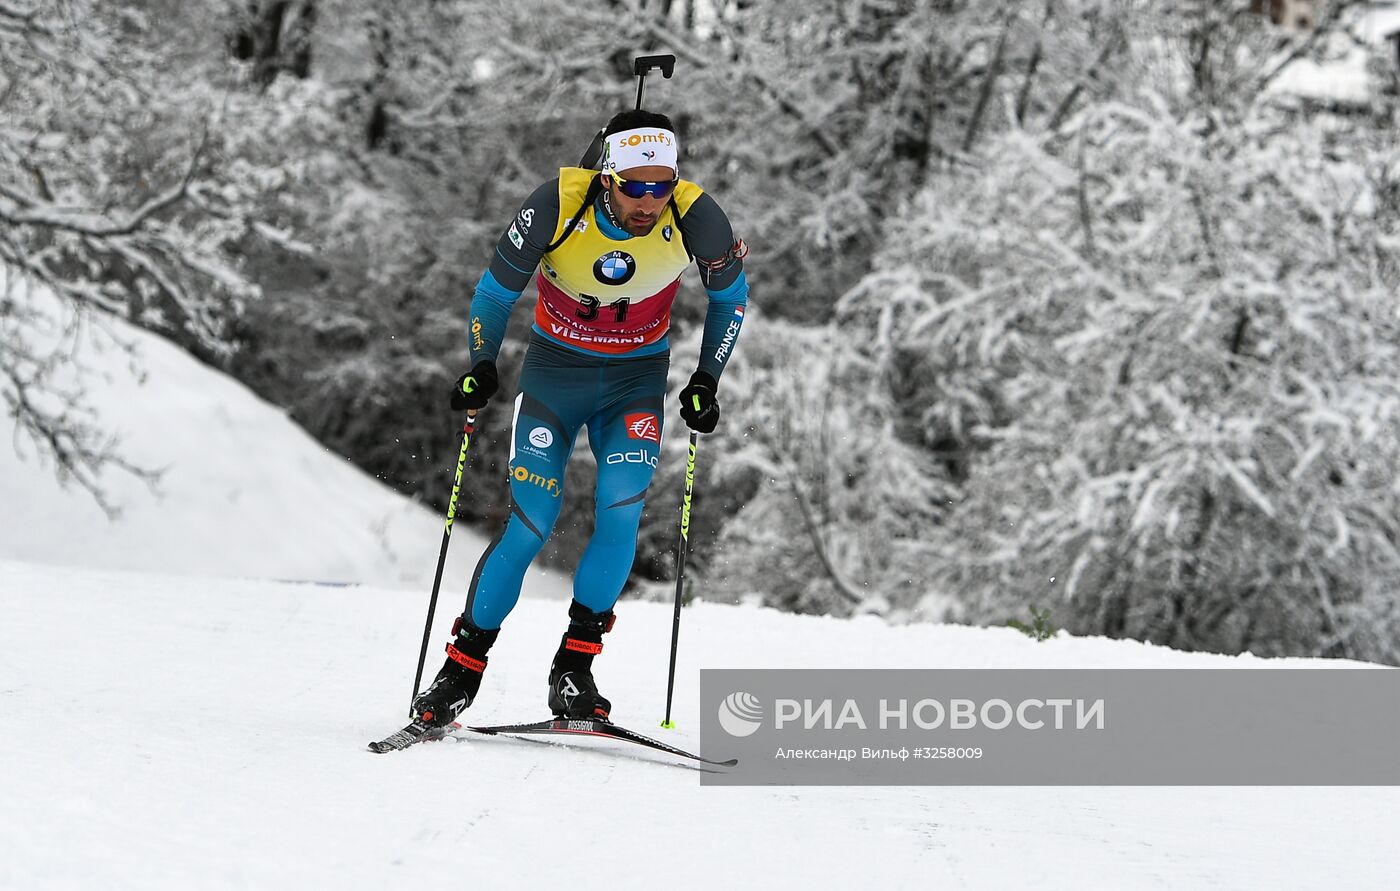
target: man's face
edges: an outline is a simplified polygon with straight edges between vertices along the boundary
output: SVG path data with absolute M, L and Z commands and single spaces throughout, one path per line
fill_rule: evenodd
M 603 178 L 607 186 L 613 211 L 625 230 L 633 236 L 645 236 L 653 229 L 670 196 L 660 197 L 650 194 L 634 199 L 622 194 L 612 176 L 604 174 Z M 675 171 L 666 166 L 644 166 L 617 172 L 623 179 L 647 182 L 669 182 L 675 178 Z

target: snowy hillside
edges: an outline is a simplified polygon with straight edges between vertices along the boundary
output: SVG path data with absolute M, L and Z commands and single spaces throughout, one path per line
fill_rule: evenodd
M 120 515 L 111 522 L 88 493 L 73 485 L 63 486 L 27 439 L 9 435 L 0 440 L 0 558 L 114 569 L 156 568 L 171 573 L 429 587 L 442 537 L 442 518 L 397 494 L 320 445 L 281 413 L 232 379 L 201 364 L 166 341 L 113 319 L 86 319 L 77 341 L 89 403 L 98 411 L 102 428 L 116 438 L 120 454 L 142 467 L 163 472 L 154 489 L 132 475 L 112 468 L 102 480 Z M 444 588 L 462 594 L 485 540 L 466 526 L 455 528 Z M 43 294 L 25 291 L 17 299 L 44 301 L 54 342 L 73 320 Z M 567 586 L 554 574 L 537 573 L 526 583 L 529 592 L 568 597 Z M 136 376 L 129 356 L 116 343 L 134 344 Z M 462 498 L 472 498 L 471 479 L 467 479 Z

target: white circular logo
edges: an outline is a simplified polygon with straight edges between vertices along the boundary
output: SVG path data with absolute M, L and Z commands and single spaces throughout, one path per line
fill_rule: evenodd
M 718 710 L 718 718 L 721 726 L 729 735 L 737 737 L 746 737 L 757 731 L 761 725 L 763 714 L 762 705 L 756 697 L 746 692 L 734 692 L 722 701 Z
M 552 433 L 548 428 L 541 426 L 533 429 L 529 435 L 529 441 L 534 445 L 541 448 L 547 448 L 552 445 L 554 438 Z

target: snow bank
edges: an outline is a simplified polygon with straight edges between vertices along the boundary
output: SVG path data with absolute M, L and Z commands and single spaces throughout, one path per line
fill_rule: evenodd
M 442 518 L 388 488 L 315 441 L 284 414 L 229 377 L 199 363 L 169 342 L 110 317 L 91 314 L 74 319 L 51 295 L 25 292 L 18 298 L 39 302 L 52 328 L 42 336 L 54 344 L 75 321 L 77 352 L 59 377 L 63 384 L 81 383 L 103 429 L 116 438 L 120 454 L 140 467 L 162 471 L 155 489 L 134 476 L 112 468 L 102 481 L 120 516 L 111 521 L 88 493 L 74 485 L 61 486 L 51 466 L 22 433 L 0 441 L 0 558 L 78 566 L 214 576 L 294 579 L 428 589 L 442 538 Z M 445 584 L 454 612 L 486 540 L 473 530 L 459 525 L 454 532 Z M 568 597 L 567 583 L 555 574 L 534 572 L 526 590 L 558 597 Z M 135 347 L 136 368 L 119 342 Z M 470 478 L 461 497 L 474 497 Z

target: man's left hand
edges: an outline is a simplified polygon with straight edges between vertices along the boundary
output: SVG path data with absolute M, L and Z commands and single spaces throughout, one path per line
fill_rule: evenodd
M 689 384 L 680 392 L 681 412 L 682 418 L 691 429 L 700 433 L 709 434 L 714 430 L 719 420 L 720 410 L 717 395 L 717 382 L 711 375 L 697 370 L 690 379 Z

